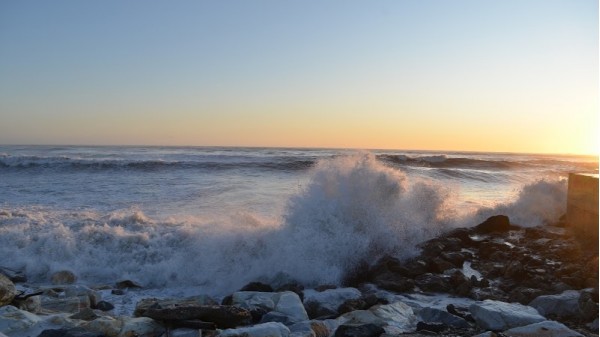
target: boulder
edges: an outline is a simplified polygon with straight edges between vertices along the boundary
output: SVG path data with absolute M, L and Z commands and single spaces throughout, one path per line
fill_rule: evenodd
M 539 314 L 535 308 L 514 303 L 508 303 L 492 300 L 486 300 L 472 304 L 469 309 L 478 326 L 485 330 L 499 331 L 540 322 L 547 320 Z
M 151 318 L 141 317 L 134 318 L 126 317 L 121 318 L 123 323 L 120 331 L 117 337 L 126 337 L 149 336 L 161 336 L 165 330 L 162 326 L 152 319 Z
M 352 299 L 358 299 L 363 295 L 357 288 L 345 288 L 329 289 L 319 292 L 312 290 L 304 290 L 304 305 L 310 318 L 316 318 L 326 316 L 337 315 L 339 307 L 346 301 Z
M 102 334 L 108 337 L 118 337 L 124 323 L 122 320 L 116 319 L 112 317 L 107 316 L 103 316 L 90 321 L 85 323 L 80 326 L 86 330 L 97 333 Z
M 586 325 L 591 331 L 597 334 L 599 330 L 599 320 L 597 317 L 594 321 Z
M 6 306 L 0 307 L 0 332 L 9 335 L 18 334 L 19 332 L 27 330 L 41 323 L 42 319 L 36 315 L 19 309 L 13 306 L 8 305 Z
M 400 293 L 412 291 L 415 285 L 414 281 L 407 277 L 400 276 L 396 274 L 389 272 L 386 272 L 376 275 L 372 281 L 378 288 Z
M 28 311 L 32 313 L 37 313 L 41 311 L 41 296 L 30 296 L 23 299 L 19 299 L 15 298 L 12 303 L 12 305 L 18 307 L 19 309 Z
M 443 275 L 429 273 L 425 273 L 415 278 L 415 284 L 422 290 L 428 292 L 450 292 L 451 288 L 450 281 L 449 283 L 449 278 Z
M 334 320 L 330 320 L 322 321 L 315 320 L 311 321 L 306 321 L 294 324 L 288 327 L 293 335 L 296 335 L 312 337 L 326 337 L 330 336 L 335 329 L 339 326 L 338 322 Z
M 284 325 L 280 323 L 274 322 L 270 322 L 247 327 L 240 328 L 234 329 L 228 329 L 223 331 L 218 335 L 221 337 L 290 337 L 290 329 Z
M 84 296 L 89 296 L 90 307 L 95 307 L 98 302 L 101 301 L 101 295 L 100 293 L 85 286 L 81 285 L 71 285 L 64 288 L 64 292 L 66 297 Z
M 308 315 L 300 298 L 296 293 L 289 291 L 284 292 L 277 293 L 269 292 L 237 292 L 232 295 L 232 304 L 246 309 L 253 310 L 258 308 L 263 309 L 268 312 L 271 311 L 287 316 L 289 318 L 283 320 L 290 323 L 304 321 L 309 319 Z M 282 318 L 275 314 L 263 319 L 277 319 L 276 321 L 281 322 Z
M 471 325 L 464 319 L 460 317 L 454 315 L 446 311 L 434 308 L 427 307 L 420 310 L 418 314 L 424 322 L 429 323 L 442 323 L 449 326 L 460 328 L 467 328 Z
M 546 316 L 551 315 L 558 318 L 572 318 L 579 315 L 579 302 L 580 295 L 579 291 L 571 290 L 567 290 L 560 294 L 552 295 L 545 295 L 539 296 L 529 303 L 529 306 L 535 308 L 541 315 Z
M 47 310 L 55 312 L 77 313 L 81 310 L 86 308 L 90 308 L 89 297 L 84 295 L 84 296 L 61 298 L 43 297 L 41 301 L 41 308 Z
M 373 324 L 382 327 L 386 330 L 386 333 L 396 334 L 413 331 L 416 323 L 416 317 L 412 308 L 409 306 L 401 302 L 394 302 L 396 303 L 381 305 L 376 305 L 367 310 L 359 310 L 347 313 L 337 318 L 341 325 L 354 325 Z
M 67 270 L 64 270 L 53 273 L 50 278 L 52 284 L 57 285 L 74 284 L 77 279 L 76 275 L 72 272 Z
M 342 325 L 338 327 L 335 333 L 334 337 L 378 337 L 385 332 L 383 328 L 377 325 L 373 324 L 366 324 L 362 325 Z
M 114 309 L 114 305 L 106 301 L 101 301 L 96 304 L 95 308 L 102 311 L 109 311 L 113 309 Z
M 274 291 L 272 287 L 270 285 L 259 282 L 250 282 L 240 289 L 240 291 L 259 292 L 272 292 Z
M 544 321 L 514 328 L 504 331 L 504 335 L 511 337 L 583 337 L 583 335 L 577 332 L 570 329 L 564 325 L 558 322 L 554 321 Z
M 27 279 L 25 275 L 22 271 L 18 271 L 10 268 L 0 266 L 0 274 L 4 275 L 5 276 L 14 283 L 25 282 L 27 282 Z
M 139 302 L 138 302 L 134 311 L 134 316 L 138 317 L 150 307 L 153 306 L 164 307 L 175 306 L 198 305 L 196 306 L 209 305 L 213 305 L 217 304 L 213 299 L 205 295 L 201 295 L 197 296 L 175 299 L 177 298 L 163 298 L 165 299 L 149 298 L 143 299 Z
M 61 328 L 63 329 L 47 329 L 41 332 L 37 337 L 105 337 L 104 334 L 96 333 L 87 331 L 81 328 L 67 329 Z
M 143 288 L 143 286 L 136 282 L 131 280 L 121 280 L 123 281 L 119 281 L 115 284 L 115 288 L 118 289 L 140 288 Z
M 580 314 L 583 319 L 588 321 L 594 318 L 597 318 L 599 313 L 598 300 L 598 291 L 595 289 L 585 289 L 581 291 L 580 296 L 578 300 L 578 305 Z
M 504 215 L 497 215 L 488 218 L 482 223 L 478 225 L 474 228 L 475 233 L 482 234 L 488 234 L 494 232 L 499 232 L 501 233 L 509 231 L 511 228 L 510 222 L 508 217 Z
M 0 307 L 10 304 L 14 298 L 17 294 L 16 288 L 12 281 L 2 274 L 0 274 Z
M 89 308 L 84 308 L 86 309 L 83 309 L 77 313 L 70 316 L 69 317 L 69 318 L 74 319 L 89 321 L 91 321 L 99 317 L 93 310 Z
M 151 306 L 142 313 L 141 316 L 148 317 L 157 320 L 177 321 L 178 320 L 200 320 L 206 322 L 212 322 L 216 324 L 218 328 L 233 328 L 242 325 L 246 325 L 251 323 L 252 319 L 250 312 L 246 309 L 240 308 L 235 306 L 217 305 L 173 305 L 164 307 L 156 306 Z

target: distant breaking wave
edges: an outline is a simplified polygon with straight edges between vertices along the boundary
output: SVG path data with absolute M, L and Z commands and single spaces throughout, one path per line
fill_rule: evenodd
M 243 169 L 258 169 L 282 171 L 289 171 L 308 170 L 316 164 L 318 158 L 286 156 L 267 157 L 263 158 L 247 157 L 225 160 L 221 158 L 206 158 L 193 160 L 172 160 L 150 159 L 140 160 L 73 158 L 64 156 L 54 157 L 32 156 L 13 156 L 6 154 L 0 154 L 0 170 L 22 169 L 62 169 L 99 171 L 104 170 L 139 170 L 146 171 L 178 169 L 222 170 Z M 533 170 L 546 166 L 553 165 L 559 167 L 564 166 L 564 170 L 575 169 L 598 170 L 598 162 L 588 161 L 575 162 L 541 158 L 522 160 L 496 160 L 461 157 L 449 157 L 445 155 L 417 156 L 379 154 L 374 157 L 389 165 L 399 167 L 417 167 L 443 169 L 465 169 L 498 171 L 505 170 L 529 168 Z M 449 175 L 460 176 L 466 173 L 444 171 Z M 469 176 L 468 178 L 479 180 L 483 177 Z

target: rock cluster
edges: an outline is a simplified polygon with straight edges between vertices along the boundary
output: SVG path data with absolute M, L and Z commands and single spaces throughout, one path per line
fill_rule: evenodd
M 582 249 L 566 228 L 557 227 L 522 228 L 512 225 L 506 216 L 496 216 L 475 227 L 457 229 L 422 244 L 420 255 L 405 261 L 387 255 L 348 274 L 343 288 L 327 285 L 305 290 L 301 284 L 291 283 L 275 289 L 268 284 L 252 282 L 219 302 L 205 295 L 183 298 L 145 298 L 138 301 L 131 317 L 114 314 L 114 304 L 102 299 L 103 291 L 119 298 L 126 292 L 140 291 L 141 285 L 129 280 L 119 282 L 110 287 L 88 287 L 77 283 L 77 275 L 67 270 L 51 275 L 51 284 L 37 287 L 30 293 L 18 292 L 14 284 L 25 281 L 23 274 L 0 267 L 0 337 L 4 335 L 102 337 L 164 336 L 183 337 L 354 337 L 405 336 L 598 336 L 598 252 Z

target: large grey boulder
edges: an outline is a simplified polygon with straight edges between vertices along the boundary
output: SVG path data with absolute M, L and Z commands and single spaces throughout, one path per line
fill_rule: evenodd
M 330 315 L 337 315 L 339 306 L 348 300 L 355 300 L 361 298 L 362 294 L 358 289 L 349 287 L 345 288 L 328 289 L 320 292 L 313 290 L 304 290 L 304 305 L 307 309 L 311 318 Z
M 442 323 L 451 326 L 461 328 L 467 328 L 471 325 L 464 319 L 450 313 L 446 311 L 434 308 L 427 307 L 420 310 L 418 314 L 422 321 L 429 323 Z
M 6 334 L 10 336 L 29 329 L 41 323 L 42 319 L 36 315 L 16 308 L 16 307 L 8 305 L 0 308 L 0 332 Z
M 567 290 L 560 294 L 552 295 L 545 295 L 539 296 L 529 303 L 529 306 L 535 308 L 543 316 L 552 315 L 560 318 L 575 317 L 579 315 L 579 304 L 580 292 L 575 290 Z
M 404 303 L 400 302 L 394 302 L 396 303 L 381 305 L 376 305 L 366 310 L 358 310 L 346 313 L 336 319 L 342 325 L 357 325 L 372 324 L 383 327 L 387 334 L 398 334 L 413 331 L 416 325 L 416 317 L 412 308 Z
M 17 291 L 12 281 L 2 274 L 0 274 L 0 306 L 4 306 L 10 304 L 16 295 Z
M 286 326 L 281 323 L 275 322 L 270 322 L 247 327 L 240 328 L 234 329 L 228 329 L 223 331 L 218 335 L 221 337 L 290 337 L 290 330 Z
M 232 295 L 232 304 L 244 308 L 251 310 L 258 308 L 263 309 L 267 311 L 267 317 L 263 317 L 263 321 L 275 321 L 287 324 L 293 324 L 299 322 L 305 321 L 309 319 L 308 315 L 300 298 L 296 293 L 290 291 L 280 292 L 247 292 L 237 292 Z
M 583 337 L 583 335 L 577 332 L 570 329 L 564 325 L 558 322 L 554 321 L 545 321 L 523 326 L 514 328 L 504 331 L 504 334 L 511 337 Z
M 512 328 L 540 322 L 547 320 L 534 308 L 515 303 L 508 303 L 491 300 L 486 300 L 481 302 L 477 302 L 471 305 L 469 309 L 478 326 L 485 330 L 501 331 Z

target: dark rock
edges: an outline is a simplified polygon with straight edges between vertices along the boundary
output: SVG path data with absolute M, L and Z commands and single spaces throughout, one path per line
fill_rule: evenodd
M 162 308 L 158 305 L 150 307 L 146 310 L 140 313 L 140 316 L 147 317 L 157 320 L 200 320 L 206 322 L 214 322 L 220 329 L 234 328 L 238 326 L 251 324 L 252 319 L 251 313 L 247 310 L 233 306 L 217 305 L 173 305 Z
M 451 263 L 456 267 L 462 267 L 462 266 L 466 259 L 465 255 L 463 253 L 453 252 L 443 252 L 441 256 L 443 259 Z
M 223 298 L 221 302 L 221 305 L 232 305 L 233 303 L 233 295 L 228 295 Z
M 136 288 L 143 288 L 141 285 L 133 281 L 129 280 L 124 280 L 116 283 L 115 286 L 117 289 Z
M 300 284 L 296 283 L 288 283 L 276 289 L 276 293 L 277 292 L 291 291 L 295 293 L 299 296 L 301 301 L 305 300 L 304 299 L 304 286 Z
M 390 272 L 385 272 L 387 273 L 380 274 L 375 277 L 372 282 L 374 284 L 379 288 L 400 293 L 405 292 L 412 291 L 415 285 L 414 281 L 412 279 L 394 274 Z
M 496 215 L 489 218 L 482 223 L 478 225 L 474 228 L 474 231 L 479 234 L 486 234 L 496 232 L 505 233 L 503 232 L 508 232 L 511 228 L 510 222 L 508 217 L 504 215 Z
M 124 295 L 125 292 L 121 289 L 112 289 L 111 292 L 111 294 L 116 295 Z
M 373 306 L 377 304 L 388 304 L 387 300 L 382 299 L 378 298 L 375 294 L 366 294 L 361 297 L 361 300 L 364 301 L 365 305 L 365 309 Z
M 587 289 L 582 291 L 580 296 L 578 300 L 578 305 L 581 317 L 585 320 L 589 321 L 593 319 L 598 317 L 599 313 L 598 297 L 598 293 L 597 289 Z
M 463 318 L 452 314 L 447 311 L 442 310 L 433 308 L 426 307 L 422 309 L 418 313 L 424 323 L 441 323 L 450 326 L 460 328 L 467 328 L 471 325 Z
M 440 257 L 436 257 L 431 260 L 429 264 L 430 268 L 428 271 L 430 272 L 437 273 L 442 273 L 447 270 L 455 268 L 455 265 L 445 260 Z
M 69 318 L 83 320 L 87 321 L 91 321 L 99 317 L 92 309 L 88 308 L 83 308 L 85 309 L 81 309 L 78 313 L 69 316 Z
M 303 304 L 310 319 L 321 319 L 334 318 L 338 316 L 337 312 L 324 306 L 317 302 L 310 301 Z
M 2 306 L 10 304 L 17 294 L 16 288 L 12 281 L 2 274 L 0 274 L 0 306 Z
M 441 323 L 429 323 L 421 322 L 422 321 L 418 322 L 416 327 L 416 331 L 429 331 L 439 333 L 443 331 L 448 329 L 448 325 Z
M 63 270 L 53 273 L 50 278 L 52 283 L 52 284 L 56 285 L 71 284 L 75 283 L 77 279 L 76 275 L 72 272 L 68 270 Z
M 266 292 L 273 292 L 273 288 L 270 285 L 259 282 L 251 282 L 246 285 L 239 290 L 242 291 L 247 291 Z
M 453 230 L 446 235 L 446 237 L 455 238 L 460 240 L 463 246 L 472 246 L 475 242 L 470 238 L 471 233 L 469 229 L 465 228 L 458 228 Z
M 517 287 L 512 290 L 508 294 L 508 302 L 516 302 L 521 304 L 528 305 L 532 300 L 541 295 L 543 295 L 543 292 L 541 290 L 532 288 Z
M 366 308 L 367 306 L 366 302 L 362 299 L 361 298 L 357 299 L 351 299 L 347 300 L 339 306 L 338 310 L 338 314 L 342 314 L 353 311 L 358 310 L 362 310 Z
M 100 301 L 96 304 L 95 308 L 102 311 L 109 311 L 113 309 L 114 309 L 114 305 L 108 302 L 104 301 Z
M 415 278 L 415 283 L 421 290 L 431 292 L 449 292 L 451 287 L 448 278 L 441 275 L 436 274 L 426 273 Z
M 470 322 L 474 322 L 474 320 L 471 314 L 470 313 L 468 308 L 464 308 L 458 307 L 452 304 L 448 304 L 446 308 L 447 311 L 451 314 L 459 317 L 465 319 L 465 320 Z
M 366 324 L 364 325 L 355 326 L 351 325 L 342 325 L 338 327 L 335 333 L 334 337 L 378 337 L 384 333 L 384 329 L 374 324 Z
M 273 311 L 272 311 L 263 315 L 259 323 L 276 322 L 282 323 L 283 324 L 287 326 L 292 325 L 296 323 L 298 323 L 298 321 L 289 316 L 279 312 Z
M 330 284 L 326 284 L 324 285 L 320 285 L 314 288 L 315 291 L 322 292 L 326 290 L 333 289 L 337 289 L 337 286 L 335 285 Z
M 23 272 L 14 270 L 10 268 L 0 266 L 0 274 L 4 275 L 5 276 L 11 281 L 14 283 L 18 283 L 27 282 L 27 280 L 26 276 Z
M 252 323 L 256 324 L 260 322 L 261 322 L 263 316 L 268 312 L 266 309 L 258 307 L 256 307 L 252 309 L 251 308 L 250 312 L 252 319 Z
M 517 281 L 521 281 L 528 278 L 528 274 L 524 268 L 520 261 L 516 260 L 508 264 L 505 271 L 504 276 L 505 278 L 512 279 Z
M 37 337 L 105 337 L 105 334 L 96 333 L 87 331 L 80 328 L 75 328 L 73 329 L 48 329 L 41 332 Z

